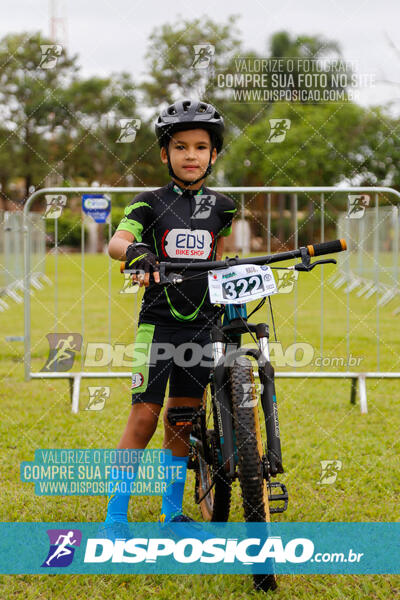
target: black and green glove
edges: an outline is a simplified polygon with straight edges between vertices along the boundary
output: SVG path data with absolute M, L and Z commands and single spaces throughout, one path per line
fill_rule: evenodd
M 126 261 L 125 268 L 129 270 L 140 271 L 147 273 L 151 273 L 159 270 L 157 262 L 157 258 L 149 249 L 149 245 L 141 242 L 134 242 L 127 247 L 126 252 Z

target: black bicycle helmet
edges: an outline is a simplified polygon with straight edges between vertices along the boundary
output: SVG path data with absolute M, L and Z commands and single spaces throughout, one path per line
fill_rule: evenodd
M 205 129 L 210 132 L 213 145 L 219 154 L 222 148 L 223 142 L 224 122 L 222 117 L 212 105 L 201 101 L 185 99 L 176 102 L 162 111 L 155 124 L 155 132 L 161 147 L 166 146 L 170 138 L 175 132 L 189 129 L 200 128 Z

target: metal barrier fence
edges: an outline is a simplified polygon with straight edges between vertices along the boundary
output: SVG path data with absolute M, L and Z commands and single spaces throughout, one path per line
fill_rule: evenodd
M 371 341 L 371 350 L 366 358 L 367 369 L 352 369 L 353 332 L 361 324 L 356 311 L 359 306 L 351 294 L 351 285 L 347 285 L 344 300 L 335 292 L 334 284 L 328 282 L 325 273 L 327 266 L 322 266 L 309 298 L 302 298 L 298 282 L 293 281 L 293 294 L 289 297 L 282 293 L 284 332 L 285 341 L 301 345 L 307 339 L 303 324 L 309 326 L 313 316 L 304 316 L 303 311 L 310 303 L 311 295 L 319 314 L 319 331 L 318 366 L 309 370 L 301 370 L 294 363 L 293 370 L 283 370 L 276 373 L 277 378 L 298 378 L 351 379 L 351 402 L 355 402 L 357 381 L 359 386 L 361 412 L 367 412 L 366 379 L 400 378 L 400 372 L 393 370 L 393 364 L 397 364 L 387 350 L 391 340 L 382 339 L 380 298 L 377 293 L 374 310 L 368 306 L 368 320 L 365 327 Z M 272 194 L 284 194 L 291 197 L 291 211 L 286 219 L 290 225 L 285 244 L 296 248 L 307 227 L 314 232 L 309 242 L 316 243 L 335 236 L 337 225 L 347 240 L 350 250 L 342 256 L 340 266 L 342 272 L 350 273 L 354 263 L 369 252 L 364 235 L 359 232 L 357 237 L 350 224 L 357 197 L 362 199 L 368 194 L 374 194 L 374 223 L 371 234 L 375 240 L 372 246 L 375 283 L 380 281 L 386 266 L 376 242 L 379 223 L 379 208 L 388 204 L 398 210 L 400 193 L 394 189 L 381 187 L 218 187 L 214 190 L 237 197 L 243 218 L 258 194 L 265 194 L 265 212 L 255 218 L 255 222 L 266 238 L 268 252 L 276 238 L 271 229 L 277 216 L 272 207 Z M 31 335 L 31 300 L 29 292 L 32 274 L 30 247 L 32 228 L 27 226 L 33 202 L 45 194 L 61 195 L 78 194 L 131 194 L 158 189 L 154 187 L 100 188 L 84 187 L 80 188 L 50 188 L 38 190 L 30 196 L 24 208 L 25 262 L 24 286 L 25 304 L 24 310 L 25 379 L 36 378 L 69 379 L 72 398 L 72 412 L 78 412 L 81 379 L 130 378 L 131 372 L 111 370 L 111 359 L 107 371 L 86 370 L 85 352 L 81 352 L 80 368 L 76 371 L 58 372 L 33 372 L 31 365 L 32 346 Z M 88 349 L 92 333 L 87 328 L 88 307 L 96 306 L 96 299 L 89 305 L 86 297 L 96 289 L 106 294 L 107 314 L 102 331 L 106 328 L 108 341 L 100 347 L 112 353 L 112 343 L 116 338 L 112 332 L 113 276 L 112 261 L 108 257 L 108 266 L 101 276 L 105 281 L 101 286 L 85 268 L 86 255 L 85 248 L 84 221 L 82 217 L 81 224 L 81 252 L 79 260 L 80 278 L 80 300 L 73 299 L 73 307 L 80 305 L 80 324 L 66 329 L 78 332 L 79 346 Z M 54 247 L 51 252 L 54 259 L 54 286 L 53 311 L 54 333 L 65 327 L 64 319 L 60 317 L 58 220 L 55 220 Z M 334 370 L 325 370 L 327 354 L 333 348 L 338 353 L 342 350 L 345 355 L 342 362 L 333 362 Z M 339 211 L 333 199 L 339 195 L 345 196 L 342 205 L 347 207 L 347 219 L 343 221 L 343 206 Z M 134 310 L 126 311 L 127 320 L 135 320 L 138 311 L 137 294 Z M 112 233 L 111 222 L 109 218 L 105 226 L 109 239 Z M 330 340 L 326 340 L 327 320 L 331 321 Z M 394 243 L 393 257 L 398 258 L 398 244 Z M 391 275 L 392 280 L 396 275 L 398 288 L 398 273 L 395 269 Z M 35 348 L 45 340 L 43 335 L 35 344 Z M 375 312 L 374 320 L 370 319 L 371 309 Z M 287 323 L 290 317 L 293 321 L 289 330 Z M 304 211 L 305 199 L 308 207 Z
M 24 267 L 24 245 L 23 224 L 24 216 L 22 211 L 0 211 L 0 311 L 6 310 L 9 306 L 6 300 L 12 300 L 19 304 L 23 302 L 22 294 L 24 289 L 23 281 Z M 33 288 L 42 289 L 42 282 L 47 280 L 44 272 L 45 266 L 45 224 L 41 214 L 30 213 L 26 223 L 29 230 L 29 250 L 32 268 L 30 279 L 30 284 Z
M 399 267 L 400 223 L 399 207 L 394 205 L 388 206 L 381 206 L 377 205 L 373 208 L 366 208 L 360 218 L 349 219 L 346 213 L 341 214 L 338 221 L 337 232 L 338 237 L 346 237 L 349 241 L 350 256 L 339 256 L 339 265 L 338 274 L 333 277 L 331 281 L 336 289 L 342 288 L 346 292 L 354 292 L 358 297 L 367 299 L 376 294 L 378 298 L 378 306 L 384 306 L 395 300 L 400 305 Z M 400 310 L 399 305 L 395 310 L 394 314 L 398 314 Z

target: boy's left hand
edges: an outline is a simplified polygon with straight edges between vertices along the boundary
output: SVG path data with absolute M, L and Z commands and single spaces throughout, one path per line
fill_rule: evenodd
M 126 250 L 126 267 L 134 269 L 138 271 L 132 274 L 132 283 L 138 283 L 141 288 L 144 284 L 146 288 L 150 282 L 150 274 L 153 273 L 154 281 L 158 283 L 160 282 L 159 270 L 157 257 L 149 250 L 147 244 L 139 243 L 131 243 Z

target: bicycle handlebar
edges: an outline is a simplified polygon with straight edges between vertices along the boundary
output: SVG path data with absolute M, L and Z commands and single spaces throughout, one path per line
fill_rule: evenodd
M 265 256 L 241 258 L 233 257 L 228 257 L 224 260 L 220 261 L 205 261 L 193 263 L 175 263 L 165 262 L 161 263 L 165 268 L 165 272 L 183 269 L 189 269 L 192 271 L 199 271 L 222 268 L 232 266 L 243 264 L 249 264 L 249 260 L 253 264 L 270 264 L 300 257 L 302 256 L 302 248 L 294 250 Z M 344 239 L 341 239 L 313 245 L 309 245 L 304 248 L 310 257 L 323 255 L 343 251 L 348 248 Z
M 193 263 L 165 262 L 160 262 L 160 268 L 166 272 L 178 270 L 205 271 L 212 269 L 224 268 L 232 266 L 250 263 L 264 265 L 301 257 L 306 254 L 310 257 L 314 257 L 346 250 L 347 246 L 344 239 L 337 240 L 311 245 L 294 250 L 265 256 L 241 258 L 237 257 L 228 257 L 224 260 L 220 261 L 201 261 Z M 125 263 L 121 263 L 120 268 L 121 272 L 125 271 Z

